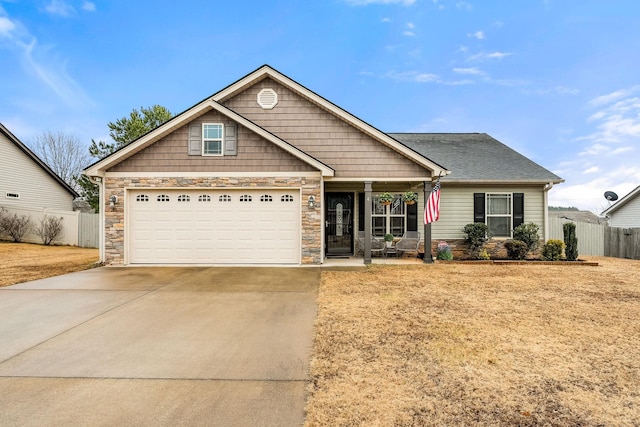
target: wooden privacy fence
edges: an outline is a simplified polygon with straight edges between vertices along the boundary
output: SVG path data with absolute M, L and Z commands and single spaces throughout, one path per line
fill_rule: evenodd
M 49 209 L 6 207 L 5 208 L 9 214 L 26 215 L 30 217 L 34 226 L 38 226 L 45 215 L 62 218 L 63 230 L 62 235 L 52 243 L 59 244 L 95 248 L 99 247 L 99 214 L 82 213 L 78 211 L 68 211 Z M 23 238 L 23 242 L 38 243 L 42 243 L 42 239 L 32 230 Z M 9 236 L 1 236 L 6 239 Z
M 640 259 L 640 228 L 621 228 L 607 227 L 604 237 L 604 241 L 605 251 L 604 255 L 613 257 L 635 259 Z

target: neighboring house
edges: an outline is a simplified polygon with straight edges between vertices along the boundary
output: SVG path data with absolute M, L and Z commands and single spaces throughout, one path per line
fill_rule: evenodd
M 51 209 L 73 211 L 73 200 L 79 196 L 72 188 L 59 177 L 24 144 L 8 130 L 5 126 L 0 123 L 0 206 L 7 208 L 28 208 Z
M 603 212 L 601 214 L 609 219 L 609 225 L 612 227 L 627 228 L 633 228 L 640 227 L 640 185 Z
M 486 222 L 504 238 L 508 238 L 515 223 L 532 221 L 546 227 L 547 189 L 563 180 L 485 134 L 386 134 L 273 69 L 265 65 L 192 107 L 118 151 L 88 167 L 84 173 L 100 184 L 104 235 L 100 258 L 111 264 L 321 264 L 328 256 L 355 254 L 355 234 L 361 230 L 366 237 L 391 233 L 398 239 L 407 231 L 419 231 L 423 237 L 432 232 L 433 240 L 462 238 L 461 227 L 475 220 Z M 423 226 L 422 219 L 425 198 L 438 176 L 443 176 L 441 220 L 431 226 Z M 411 190 L 420 194 L 419 204 L 402 204 L 401 193 Z M 386 207 L 377 198 L 383 192 L 395 193 L 395 201 Z M 371 255 L 365 252 L 365 263 Z
M 583 210 L 557 210 L 549 210 L 549 218 L 558 218 L 563 221 L 570 221 L 576 223 L 601 224 L 606 225 L 609 223 L 605 217 L 600 217 L 592 212 Z

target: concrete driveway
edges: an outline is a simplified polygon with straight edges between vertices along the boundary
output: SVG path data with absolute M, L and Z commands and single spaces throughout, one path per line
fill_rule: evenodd
M 138 425 L 296 426 L 303 423 L 310 354 L 320 268 L 198 268 L 138 267 L 134 268 L 100 268 L 8 287 L 0 289 L 0 424 L 5 425 Z

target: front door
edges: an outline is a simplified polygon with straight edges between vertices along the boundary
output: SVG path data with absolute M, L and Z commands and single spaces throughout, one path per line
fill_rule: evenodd
M 353 202 L 354 198 L 353 193 L 347 193 L 331 192 L 325 194 L 325 204 L 326 208 L 325 217 L 325 247 L 327 256 L 346 256 L 353 253 Z

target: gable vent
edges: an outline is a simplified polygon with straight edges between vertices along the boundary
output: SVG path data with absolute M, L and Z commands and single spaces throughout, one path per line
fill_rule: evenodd
M 260 91 L 257 96 L 257 103 L 264 109 L 271 109 L 275 107 L 278 102 L 278 98 L 277 94 L 274 89 L 269 88 L 265 88 Z

